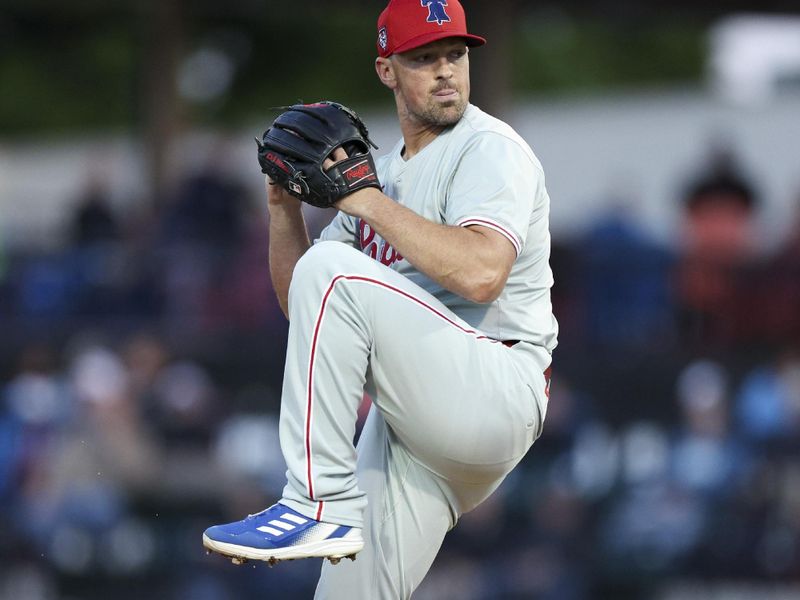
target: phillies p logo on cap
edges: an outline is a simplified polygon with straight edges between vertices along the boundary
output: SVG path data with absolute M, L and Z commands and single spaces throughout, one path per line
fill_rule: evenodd
M 379 56 L 388 58 L 391 54 L 404 52 L 443 38 L 454 37 L 463 38 L 468 46 L 481 46 L 487 41 L 483 38 L 468 33 L 464 10 L 459 0 L 391 0 L 378 18 L 378 27 L 377 48 Z
M 445 11 L 445 7 L 447 4 L 447 0 L 420 0 L 423 6 L 428 6 L 429 12 L 427 19 L 427 22 L 435 22 L 440 25 L 445 22 L 450 22 L 450 18 Z

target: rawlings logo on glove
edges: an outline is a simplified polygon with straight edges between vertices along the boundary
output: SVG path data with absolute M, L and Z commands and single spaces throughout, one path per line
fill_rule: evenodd
M 325 208 L 329 207 L 346 195 L 366 187 L 380 188 L 370 147 L 378 148 L 369 138 L 367 127 L 352 110 L 336 102 L 323 101 L 313 104 L 295 104 L 277 117 L 270 128 L 264 133 L 261 140 L 257 139 L 259 163 L 263 172 L 293 195 L 312 205 Z M 349 156 L 326 169 L 323 164 L 340 146 Z
M 366 159 L 365 160 L 343 171 L 343 173 L 348 182 L 356 183 L 364 179 L 377 179 L 373 169 Z

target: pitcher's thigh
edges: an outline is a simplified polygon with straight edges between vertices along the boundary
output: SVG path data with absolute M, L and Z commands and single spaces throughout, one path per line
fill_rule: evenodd
M 417 460 L 439 475 L 451 481 L 488 484 L 505 473 L 524 455 L 533 441 L 541 420 L 535 394 L 514 365 L 511 349 L 478 336 L 469 336 L 456 329 L 444 327 L 427 335 L 422 332 L 417 339 L 425 340 L 414 347 L 404 347 L 383 334 L 379 326 L 374 340 L 371 368 L 377 392 L 375 400 L 393 431 Z M 431 330 L 436 323 L 428 322 Z

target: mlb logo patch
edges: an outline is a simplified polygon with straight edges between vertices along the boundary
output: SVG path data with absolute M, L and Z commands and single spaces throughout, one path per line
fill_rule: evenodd
M 302 194 L 303 191 L 301 186 L 297 183 L 292 181 L 288 181 L 287 184 L 288 189 L 296 194 Z
M 378 33 L 378 45 L 384 52 L 387 48 L 388 44 L 388 39 L 386 27 L 382 27 Z

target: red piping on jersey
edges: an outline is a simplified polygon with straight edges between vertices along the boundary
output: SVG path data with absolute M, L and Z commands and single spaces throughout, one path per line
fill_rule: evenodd
M 521 243 L 517 237 L 517 236 L 496 222 L 487 219 L 475 218 L 467 218 L 457 224 L 458 226 L 465 227 L 471 225 L 478 225 L 485 226 L 497 231 L 506 237 L 507 237 L 514 247 L 517 255 L 519 255 L 521 251 Z
M 305 440 L 307 487 L 309 498 L 315 500 L 313 487 L 312 472 L 311 437 L 311 425 L 313 402 L 313 380 L 316 351 L 321 325 L 328 300 L 336 284 L 343 279 L 349 281 L 358 281 L 379 286 L 385 288 L 411 300 L 426 309 L 432 312 L 437 316 L 466 334 L 475 335 L 475 339 L 485 339 L 493 343 L 502 343 L 484 335 L 477 335 L 476 331 L 463 327 L 433 307 L 416 297 L 396 287 L 381 281 L 364 276 L 354 275 L 337 275 L 330 283 L 323 297 L 316 321 L 312 338 L 308 374 L 307 402 L 306 413 Z M 317 520 L 320 520 L 323 508 L 323 501 L 319 501 L 319 506 L 317 512 Z

